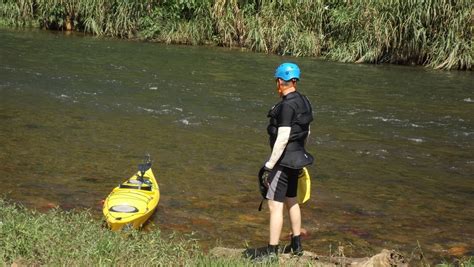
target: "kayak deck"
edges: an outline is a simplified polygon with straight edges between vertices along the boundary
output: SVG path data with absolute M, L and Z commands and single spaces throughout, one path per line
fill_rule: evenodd
M 139 172 L 116 187 L 112 191 L 104 202 L 103 211 L 107 223 L 111 230 L 116 231 L 121 229 L 126 226 L 131 228 L 140 229 L 143 225 L 153 213 L 157 206 L 160 198 L 159 187 L 151 168 L 149 168 L 142 176 Z

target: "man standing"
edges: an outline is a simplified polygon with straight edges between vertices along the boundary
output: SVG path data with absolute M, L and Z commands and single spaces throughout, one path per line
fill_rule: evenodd
M 270 120 L 267 130 L 272 151 L 270 157 L 263 167 L 264 171 L 262 177 L 268 189 L 266 196 L 270 212 L 270 234 L 268 247 L 261 257 L 277 258 L 279 241 L 283 223 L 283 212 L 285 204 L 289 214 L 292 233 L 291 242 L 291 250 L 293 254 L 301 256 L 303 252 L 300 236 L 301 226 L 301 213 L 297 198 L 297 186 L 299 174 L 302 168 L 313 163 L 313 158 L 305 149 L 305 142 L 310 132 L 310 123 L 313 119 L 311 105 L 307 97 L 296 91 L 296 87 L 300 77 L 300 68 L 294 63 L 283 63 L 276 70 L 275 74 L 277 90 L 281 99 L 268 113 Z

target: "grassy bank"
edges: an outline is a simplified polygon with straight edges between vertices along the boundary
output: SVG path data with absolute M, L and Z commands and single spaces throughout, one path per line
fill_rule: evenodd
M 243 265 L 249 263 L 243 260 L 232 260 L 213 258 L 205 255 L 191 238 L 186 239 L 171 236 L 163 237 L 158 230 L 147 232 L 132 231 L 127 234 L 114 233 L 102 227 L 100 221 L 93 219 L 89 212 L 85 211 L 68 212 L 57 210 L 52 210 L 46 213 L 41 213 L 8 203 L 0 198 L 0 266 L 8 266 L 14 262 L 24 265 L 87 266 L 128 266 L 132 265 L 139 266 L 178 266 Z
M 21 266 L 43 265 L 64 266 L 173 266 L 246 266 L 255 265 L 251 261 L 236 257 L 218 257 L 205 254 L 191 237 L 163 236 L 157 228 L 147 232 L 132 231 L 117 233 L 104 228 L 101 221 L 93 218 L 88 211 L 63 211 L 55 209 L 42 213 L 8 202 L 0 198 L 0 266 L 8 266 L 15 262 Z M 474 266 L 474 258 L 465 258 L 451 263 L 446 262 L 436 265 L 445 267 L 456 266 L 462 266 L 469 267 Z M 308 265 L 322 266 L 333 266 L 330 262 L 312 260 L 301 264 Z M 428 262 L 416 260 L 422 266 L 430 266 Z
M 455 69 L 472 70 L 473 54 L 473 5 L 471 0 L 430 0 L 424 1 L 408 0 L 404 1 L 374 0 L 335 1 L 331 0 L 274 1 L 266 0 L 166 0 L 162 1 L 142 0 L 0 0 L 0 24 L 12 26 L 81 31 L 98 35 L 140 39 L 169 43 L 192 44 L 210 44 L 231 47 L 244 47 L 254 51 L 297 56 L 314 56 L 343 62 L 417 64 L 439 69 Z

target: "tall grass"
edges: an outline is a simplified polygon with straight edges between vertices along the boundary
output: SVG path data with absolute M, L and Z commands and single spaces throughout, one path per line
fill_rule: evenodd
M 456 69 L 472 69 L 472 26 L 471 18 L 472 2 L 468 0 L 451 1 L 441 0 L 418 1 L 414 0 L 400 1 L 384 1 L 370 0 L 365 5 L 344 3 L 330 7 L 331 19 L 327 27 L 338 34 L 331 34 L 326 56 L 331 59 L 349 62 L 369 62 L 412 63 L 426 65 L 436 68 Z
M 384 0 L 356 0 L 346 1 L 324 0 L 301 0 L 297 1 L 281 0 L 166 0 L 160 1 L 142 0 L 2 0 L 0 8 L 0 23 L 15 26 L 38 26 L 50 29 L 83 31 L 97 35 L 114 36 L 124 38 L 135 38 L 170 43 L 193 44 L 208 44 L 243 47 L 260 52 L 299 56 L 319 56 L 332 60 L 347 62 L 417 64 L 439 69 L 457 69 L 472 70 L 473 52 L 473 4 L 471 0 L 406 0 L 402 1 Z
M 35 22 L 35 16 L 34 12 L 33 1 L 29 0 L 7 1 L 3 0 L 0 3 L 0 25 L 4 25 L 19 26 L 19 27 L 26 26 L 38 26 Z
M 127 233 L 116 233 L 102 227 L 101 222 L 93 218 L 89 212 L 85 211 L 68 212 L 57 210 L 52 210 L 46 213 L 39 213 L 20 206 L 8 203 L 0 198 L 0 265 L 8 266 L 14 262 L 20 265 L 87 266 L 171 266 L 249 265 L 249 261 L 237 259 L 218 259 L 205 255 L 199 248 L 194 240 L 190 238 L 186 239 L 175 236 L 162 236 L 159 230 L 155 230 L 147 232 L 132 231 Z

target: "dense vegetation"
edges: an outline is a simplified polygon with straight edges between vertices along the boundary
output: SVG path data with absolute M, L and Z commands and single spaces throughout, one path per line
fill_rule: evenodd
M 384 0 L 303 0 L 299 1 L 285 0 L 164 0 L 160 1 L 146 0 L 0 0 L 0 24 L 12 26 L 33 26 L 49 29 L 81 31 L 98 35 L 143 39 L 168 43 L 203 44 L 244 47 L 255 51 L 298 56 L 321 56 L 328 59 L 349 62 L 419 64 L 442 69 L 472 69 L 473 50 L 472 46 L 473 14 L 473 4 L 471 0 L 406 0 L 402 1 Z

